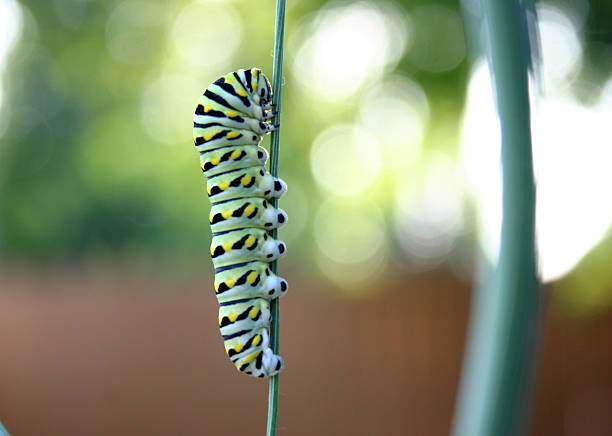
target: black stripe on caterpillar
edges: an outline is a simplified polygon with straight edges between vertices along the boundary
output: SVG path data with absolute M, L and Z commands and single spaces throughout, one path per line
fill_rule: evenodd
M 268 122 L 274 116 L 270 83 L 260 69 L 252 68 L 226 74 L 208 86 L 197 105 L 194 116 L 194 143 L 199 152 L 202 171 L 207 178 L 207 192 L 211 202 L 210 223 L 212 231 L 211 255 L 215 271 L 214 287 L 219 305 L 219 324 L 226 351 L 231 361 L 239 371 L 257 377 L 265 377 L 277 374 L 283 367 L 283 358 L 274 354 L 269 345 L 269 329 L 271 320 L 270 301 L 284 294 L 287 289 L 287 282 L 271 272 L 268 264 L 285 254 L 285 243 L 274 238 L 267 232 L 282 225 L 288 220 L 285 212 L 272 206 L 268 200 L 279 197 L 288 189 L 283 181 L 270 175 L 265 166 L 268 156 L 267 150 L 259 146 L 262 136 L 279 127 Z

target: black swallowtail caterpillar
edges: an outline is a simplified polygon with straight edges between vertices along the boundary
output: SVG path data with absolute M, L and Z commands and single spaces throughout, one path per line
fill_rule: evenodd
M 284 294 L 287 289 L 287 282 L 270 271 L 269 264 L 287 251 L 284 243 L 270 236 L 269 231 L 282 225 L 287 221 L 287 213 L 272 206 L 268 200 L 280 197 L 286 190 L 286 184 L 268 173 L 265 167 L 268 156 L 267 150 L 259 146 L 262 136 L 279 127 L 268 122 L 274 116 L 270 83 L 260 69 L 252 68 L 229 73 L 208 86 L 197 105 L 194 116 L 194 139 L 196 148 L 200 153 L 201 168 L 207 179 L 207 191 L 211 203 L 210 222 L 212 233 L 211 254 L 215 271 L 214 287 L 219 304 L 219 325 L 228 356 L 239 371 L 256 377 L 275 376 L 283 367 L 283 358 L 274 354 L 269 345 L 269 329 L 271 320 L 270 301 Z

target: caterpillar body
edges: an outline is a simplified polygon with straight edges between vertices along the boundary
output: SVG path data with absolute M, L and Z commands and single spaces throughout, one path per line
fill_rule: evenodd
M 262 136 L 279 127 L 268 122 L 274 117 L 271 85 L 259 68 L 251 68 L 226 74 L 207 87 L 197 105 L 194 116 L 194 143 L 199 152 L 202 171 L 207 178 L 207 191 L 211 204 L 210 221 L 212 236 L 210 252 L 215 270 L 214 288 L 219 305 L 219 326 L 229 358 L 239 371 L 257 377 L 275 376 L 283 367 L 283 361 L 269 346 L 269 329 L 271 320 L 270 301 L 284 294 L 287 289 L 287 282 L 270 271 L 269 263 L 281 257 L 287 251 L 284 242 L 274 239 L 268 232 L 283 225 L 288 219 L 285 212 L 272 206 L 270 200 L 281 196 L 288 189 L 283 181 L 270 175 L 265 166 L 268 156 L 267 150 L 259 146 Z

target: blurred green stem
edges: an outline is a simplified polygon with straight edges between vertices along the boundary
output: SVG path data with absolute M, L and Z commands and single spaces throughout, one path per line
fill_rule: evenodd
M 277 0 L 276 5 L 276 11 L 273 66 L 273 100 L 277 114 L 274 120 L 274 124 L 280 124 L 283 52 L 285 8 L 285 0 Z M 278 374 L 270 378 L 268 408 L 267 429 L 266 436 L 276 436 L 278 405 Z M 270 341 L 271 347 L 275 354 L 278 354 L 279 348 L 279 304 L 278 299 L 271 300 L 272 323 L 270 333 Z M 280 143 L 280 128 L 278 128 L 271 133 L 270 158 L 270 172 L 274 177 L 278 177 L 278 166 Z M 276 259 L 271 265 L 271 270 L 276 274 L 278 270 L 278 265 Z M 273 238 L 277 238 L 277 231 L 275 228 L 272 233 Z M 275 208 L 278 203 L 277 199 L 273 199 L 272 203 Z
M 532 161 L 528 83 L 529 46 L 526 42 L 527 30 L 524 4 L 516 0 L 483 0 L 488 33 L 493 81 L 501 127 L 502 144 L 503 210 L 500 251 L 497 265 L 489 282 L 475 290 L 468 342 L 453 429 L 453 436 L 497 436 L 523 434 L 526 430 L 526 416 L 533 373 L 541 296 L 536 275 L 535 248 L 535 192 Z

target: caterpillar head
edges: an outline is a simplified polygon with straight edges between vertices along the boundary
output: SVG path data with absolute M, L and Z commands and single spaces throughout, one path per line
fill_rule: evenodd
M 261 106 L 269 105 L 272 101 L 272 89 L 269 81 L 259 68 L 251 68 L 251 75 L 253 79 L 253 84 L 255 84 L 253 91 L 253 99 L 255 103 Z

